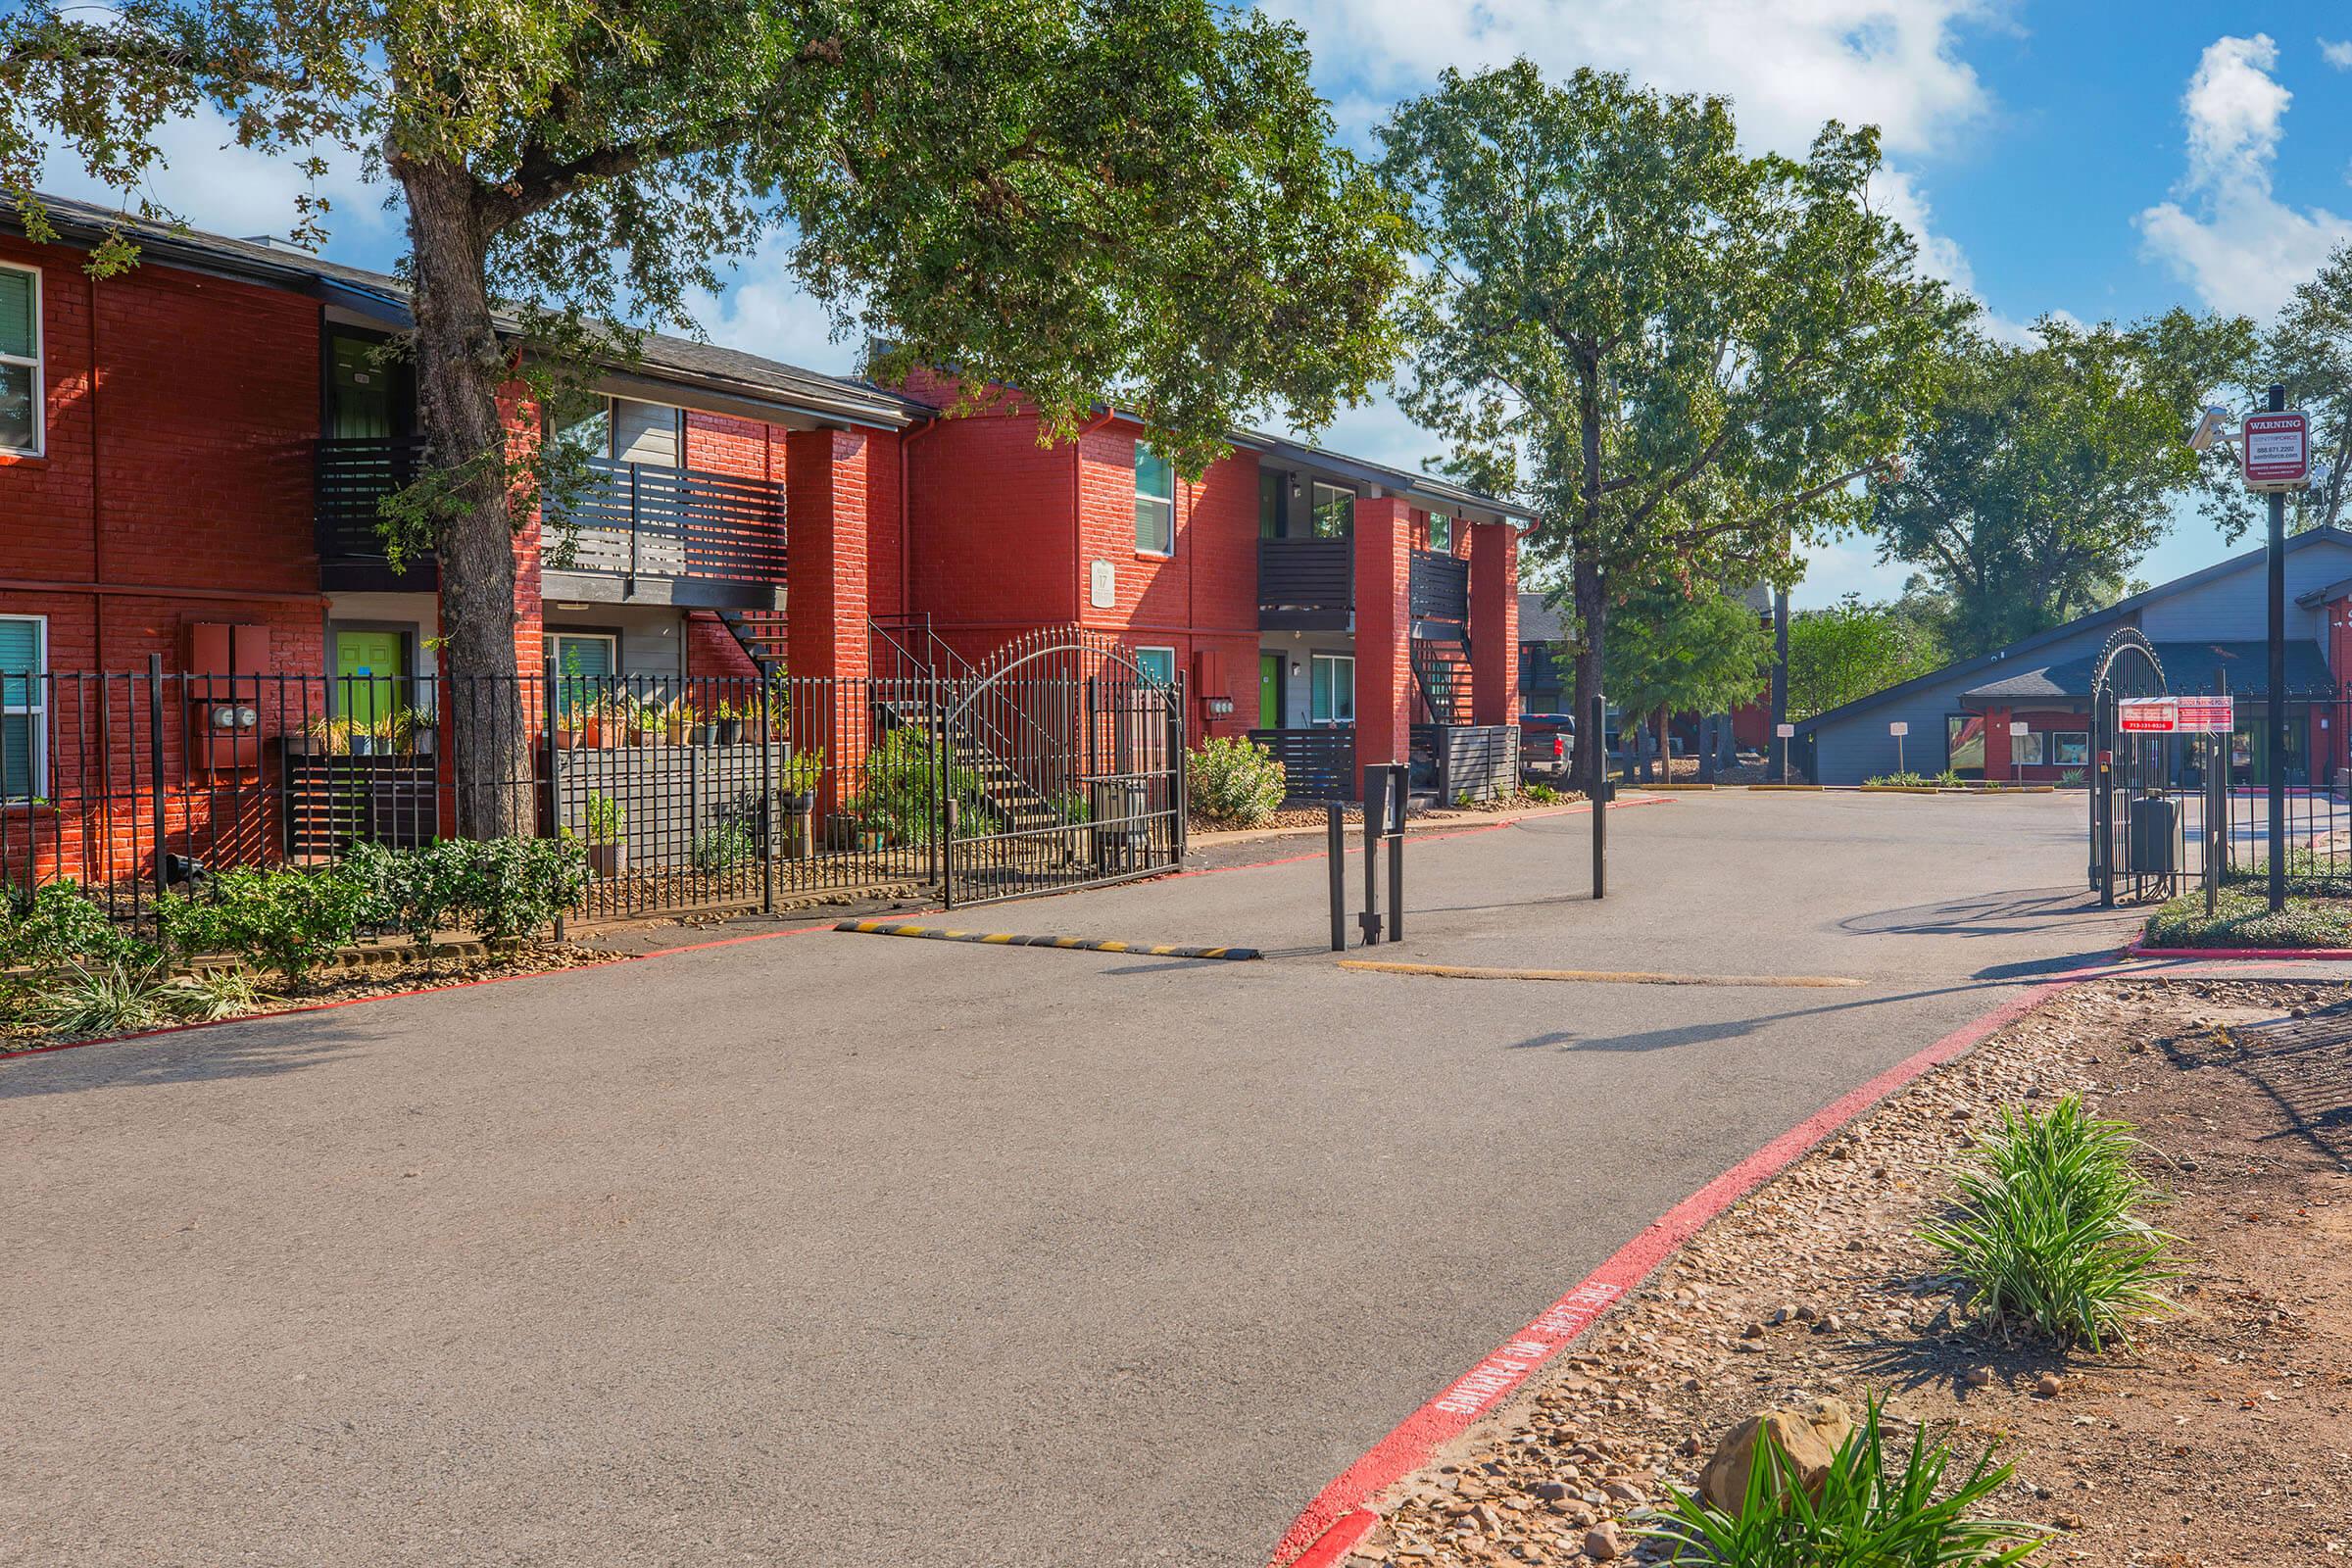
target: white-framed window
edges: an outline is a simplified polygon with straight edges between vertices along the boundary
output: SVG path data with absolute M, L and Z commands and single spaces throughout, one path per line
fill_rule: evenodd
M 2012 760 L 2014 765 L 2029 766 L 2044 766 L 2044 752 L 2045 732 L 2030 731 L 2024 734 L 2012 737 Z
M 33 615 L 0 615 L 0 799 L 19 801 L 47 795 L 46 755 L 46 616 Z
M 1448 515 L 1433 513 L 1428 517 L 1428 550 L 1442 554 L 1450 554 L 1452 550 L 1452 531 L 1453 521 Z
M 1135 449 L 1134 468 L 1135 488 L 1135 548 L 1139 553 L 1168 556 L 1174 553 L 1174 475 L 1171 462 L 1139 441 Z
M 2087 732 L 2054 732 L 2052 740 L 2052 763 L 2059 766 L 2084 766 L 2089 762 L 2089 736 Z
M 1323 539 L 1345 538 L 1351 534 L 1355 493 L 1350 489 L 1316 480 L 1311 487 L 1312 537 Z
M 40 288 L 41 274 L 34 269 L 0 263 L 0 451 L 38 456 L 44 449 L 44 385 Z
M 1355 720 L 1355 659 L 1346 655 L 1314 654 L 1311 658 L 1310 684 L 1310 721 L 1315 724 L 1352 724 Z
M 1135 650 L 1136 664 L 1145 677 L 1163 687 L 1173 688 L 1176 680 L 1176 650 L 1170 647 L 1140 647 Z
M 551 631 L 547 633 L 547 653 L 556 669 L 558 680 L 558 711 L 568 711 L 576 702 L 592 702 L 612 689 L 612 680 L 619 673 L 618 637 L 612 633 Z

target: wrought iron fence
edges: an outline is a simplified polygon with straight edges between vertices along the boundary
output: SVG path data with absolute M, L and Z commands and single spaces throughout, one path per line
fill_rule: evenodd
M 1181 740 L 1165 689 L 1113 680 L 946 678 L 923 672 L 865 679 L 567 675 L 554 670 L 513 677 L 176 673 L 152 662 L 145 672 L 0 675 L 0 879 L 20 888 L 71 877 L 125 922 L 149 921 L 160 891 L 200 890 L 217 871 L 235 865 L 327 862 L 364 839 L 401 848 L 458 834 L 566 837 L 581 844 L 592 872 L 579 915 L 590 920 L 767 907 L 809 894 L 945 892 L 970 899 L 1009 896 L 1163 869 L 1182 851 Z

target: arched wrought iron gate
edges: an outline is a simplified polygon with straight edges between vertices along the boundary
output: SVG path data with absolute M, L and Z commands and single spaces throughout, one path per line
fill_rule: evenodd
M 1001 649 L 967 679 L 948 685 L 924 738 L 932 751 L 931 782 L 947 831 L 935 840 L 936 873 L 948 907 L 1126 880 L 1172 868 L 1183 858 L 1186 819 L 1182 672 L 1146 670 L 1133 653 L 1102 633 L 1061 626 L 1031 634 Z
M 2133 729 L 2128 717 L 2133 700 L 2174 697 L 2155 650 L 2138 630 L 2127 627 L 2111 636 L 2097 659 L 2091 689 L 2093 773 L 2089 795 L 2089 884 L 2103 905 L 2176 896 L 2194 878 L 2212 884 L 2227 855 L 2229 736 Z

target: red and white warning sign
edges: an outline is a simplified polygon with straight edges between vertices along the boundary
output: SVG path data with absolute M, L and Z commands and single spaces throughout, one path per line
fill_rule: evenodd
M 2180 697 L 2176 701 L 2178 731 L 2193 733 L 2228 733 L 2233 730 L 2233 699 L 2228 695 L 2216 696 Z
M 2242 423 L 2240 448 L 2242 471 L 2248 487 L 2259 490 L 2300 489 L 2310 482 L 2309 421 L 2302 411 L 2249 413 Z
M 2118 727 L 2122 732 L 2142 733 L 2171 733 L 2180 728 L 2177 699 L 2170 697 L 2119 699 L 2118 704 Z

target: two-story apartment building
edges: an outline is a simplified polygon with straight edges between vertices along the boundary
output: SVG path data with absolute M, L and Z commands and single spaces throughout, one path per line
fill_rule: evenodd
M 1459 487 L 1294 443 L 1247 434 L 1196 482 L 1177 476 L 1125 416 L 1106 410 L 1075 443 L 1041 447 L 1035 421 L 1012 411 L 949 416 L 938 385 L 891 389 L 658 334 L 564 409 L 513 405 L 516 425 L 583 450 L 591 482 L 564 519 L 535 518 L 517 535 L 517 662 L 522 669 L 680 681 L 784 667 L 796 678 L 857 681 L 912 647 L 947 649 L 968 669 L 1040 628 L 1080 627 L 1114 638 L 1145 670 L 1185 690 L 1188 734 L 1258 732 L 1295 765 L 1300 794 L 1353 793 L 1359 764 L 1454 754 L 1456 786 L 1499 781 L 1516 679 L 1516 512 Z M 49 205 L 59 239 L 38 245 L 0 208 L 0 661 L 7 672 L 134 672 L 325 677 L 323 701 L 358 708 L 430 702 L 439 624 L 437 565 L 428 554 L 394 566 L 377 532 L 378 501 L 412 475 L 421 450 L 407 368 L 383 348 L 410 320 L 402 283 L 273 244 L 139 225 L 140 266 L 94 281 L 82 265 L 115 215 L 61 199 Z M 98 723 L 42 708 L 63 686 L 17 682 L 0 732 L 0 766 L 17 807 L 94 788 L 61 773 L 106 755 Z M 181 776 L 196 754 L 167 734 L 158 751 Z

